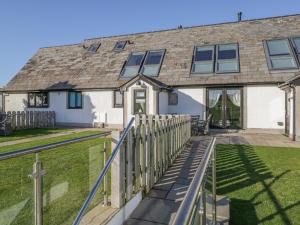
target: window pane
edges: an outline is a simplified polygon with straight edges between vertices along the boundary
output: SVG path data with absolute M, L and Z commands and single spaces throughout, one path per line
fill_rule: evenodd
M 123 49 L 125 47 L 126 43 L 125 41 L 120 41 L 118 42 L 117 42 L 114 48 L 114 49 L 119 50 Z
M 127 63 L 126 66 L 136 66 L 140 65 L 143 59 L 144 55 L 144 53 L 134 53 L 132 54 L 131 54 L 130 58 L 129 58 Z
M 137 91 L 136 93 L 136 97 L 140 98 L 144 98 L 145 96 L 145 92 L 143 91 Z
M 213 63 L 211 62 L 207 62 L 199 63 L 197 62 L 193 64 L 192 71 L 194 73 L 209 73 L 213 72 Z
M 270 40 L 272 41 L 267 41 L 267 43 L 270 55 L 279 55 L 290 54 L 289 44 L 288 40 Z
M 115 105 L 120 106 L 124 105 L 123 104 L 123 97 L 120 91 L 116 91 L 115 94 Z
M 97 52 L 98 48 L 99 48 L 100 44 L 91 44 L 89 48 L 88 49 L 89 52 Z
M 134 111 L 135 115 L 137 113 L 145 114 L 146 112 L 146 99 L 135 99 Z
M 28 98 L 29 104 L 29 106 L 32 106 L 30 107 L 35 106 L 35 100 L 34 93 L 29 93 L 29 98 L 28 96 L 29 100 Z
M 76 104 L 76 93 L 74 92 L 69 92 L 69 107 L 71 108 L 75 108 Z
M 203 47 L 197 47 L 196 49 L 194 61 L 211 61 L 213 58 L 213 48 L 215 47 L 211 46 L 205 46 Z
M 296 49 L 298 54 L 300 54 L 300 38 L 294 38 L 294 41 Z
M 238 65 L 237 61 L 219 61 L 218 64 L 218 71 L 221 72 L 231 72 L 231 71 L 233 72 L 238 71 Z
M 137 75 L 139 70 L 139 67 L 125 67 L 124 70 L 123 75 L 121 76 L 126 77 L 131 77 Z
M 146 65 L 153 64 L 160 64 L 161 59 L 163 55 L 163 52 L 161 51 L 151 51 L 153 52 L 149 52 L 146 59 L 144 64 Z
M 82 93 L 78 92 L 76 93 L 77 97 L 76 101 L 77 99 L 76 103 L 76 107 L 81 108 L 82 106 Z
M 36 107 L 41 107 L 42 105 L 43 99 L 42 98 L 42 94 L 38 93 L 40 94 L 36 94 L 35 96 L 36 100 Z
M 236 58 L 236 54 L 237 46 L 236 44 L 227 44 L 225 45 L 219 45 L 218 52 L 218 59 L 234 59 Z
M 156 65 L 154 66 L 143 66 L 142 74 L 144 75 L 151 76 L 155 76 L 157 75 L 159 71 L 160 65 Z
M 272 67 L 276 69 L 281 68 L 296 68 L 297 66 L 293 57 L 292 57 L 286 56 L 288 57 L 271 57 L 271 59 Z
M 42 105 L 45 106 L 43 107 L 48 106 L 48 94 L 47 93 L 43 93 L 42 96 Z

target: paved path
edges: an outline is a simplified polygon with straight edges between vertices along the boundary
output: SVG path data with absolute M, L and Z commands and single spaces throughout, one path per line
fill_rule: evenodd
M 92 128 L 79 128 L 75 129 L 71 129 L 67 131 L 63 132 L 54 133 L 54 134 L 43 135 L 27 138 L 26 138 L 10 141 L 0 143 L 0 147 L 8 146 L 18 144 L 24 143 L 32 141 L 42 140 L 51 138 L 56 137 L 67 135 L 68 135 L 85 131 L 94 130 L 98 130 L 100 129 Z
M 298 141 L 293 141 L 288 137 L 282 134 L 278 134 L 258 133 L 236 132 L 237 133 L 216 133 L 212 132 L 211 135 L 216 136 L 218 141 L 217 143 L 220 144 L 244 144 L 260 146 L 279 147 L 289 147 L 300 148 L 300 142 Z
M 210 137 L 193 137 L 191 141 L 191 146 L 187 146 L 187 147 L 174 162 L 174 164 L 167 170 L 165 174 L 142 201 L 124 224 L 125 225 L 149 225 L 170 224 L 173 220 L 180 205 L 185 195 L 190 183 L 194 176 L 194 174 L 202 158 L 203 154 L 211 139 Z

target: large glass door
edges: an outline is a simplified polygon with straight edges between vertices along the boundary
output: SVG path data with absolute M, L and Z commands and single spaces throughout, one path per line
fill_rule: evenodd
M 215 88 L 208 90 L 208 113 L 213 115 L 212 116 L 210 127 L 215 128 L 242 128 L 241 111 L 242 111 L 241 104 L 241 88 Z

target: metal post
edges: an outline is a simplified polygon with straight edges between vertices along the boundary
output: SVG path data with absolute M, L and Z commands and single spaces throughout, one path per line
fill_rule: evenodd
M 31 176 L 34 180 L 34 203 L 35 221 L 34 225 L 42 225 L 42 182 L 42 176 L 44 175 L 44 171 L 42 170 L 42 166 L 40 160 L 39 162 L 38 153 L 36 153 L 36 160 L 34 164 L 33 165 L 33 172 Z
M 206 183 L 205 181 L 202 185 L 201 190 L 202 188 L 201 192 L 202 208 L 201 206 L 202 214 L 201 223 L 202 225 L 206 225 L 206 196 L 205 183 Z
M 214 147 L 212 155 L 212 221 L 214 225 L 217 224 L 217 214 L 216 197 L 216 151 L 215 147 Z
M 103 205 L 106 206 L 108 205 L 108 201 L 107 186 L 107 177 L 105 174 L 104 178 L 103 183 L 104 181 L 103 194 L 104 194 L 104 198 Z M 103 147 L 103 168 L 105 167 L 106 161 L 106 154 L 107 150 L 106 146 L 106 142 L 104 142 Z

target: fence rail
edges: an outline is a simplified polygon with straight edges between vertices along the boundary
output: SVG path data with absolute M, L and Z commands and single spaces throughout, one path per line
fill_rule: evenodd
M 16 130 L 32 128 L 40 128 L 55 127 L 56 121 L 56 115 L 54 111 L 8 111 L 4 113 L 0 113 L 1 117 L 8 118 L 6 122 L 6 126 L 7 124 L 12 130 Z
M 199 166 L 196 171 L 195 175 L 191 183 L 183 201 L 181 204 L 174 221 L 171 225 L 203 225 L 210 224 L 215 225 L 217 224 L 216 215 L 216 155 L 215 146 L 216 138 L 214 137 L 207 148 L 204 156 Z M 210 200 L 211 209 L 208 209 L 207 205 L 208 201 L 207 200 L 208 196 L 206 188 L 207 183 L 210 183 L 211 189 L 211 202 Z M 212 213 L 211 214 L 209 219 L 208 212 Z M 207 176 L 211 173 L 211 177 Z M 211 178 L 211 182 L 209 182 L 209 178 Z

